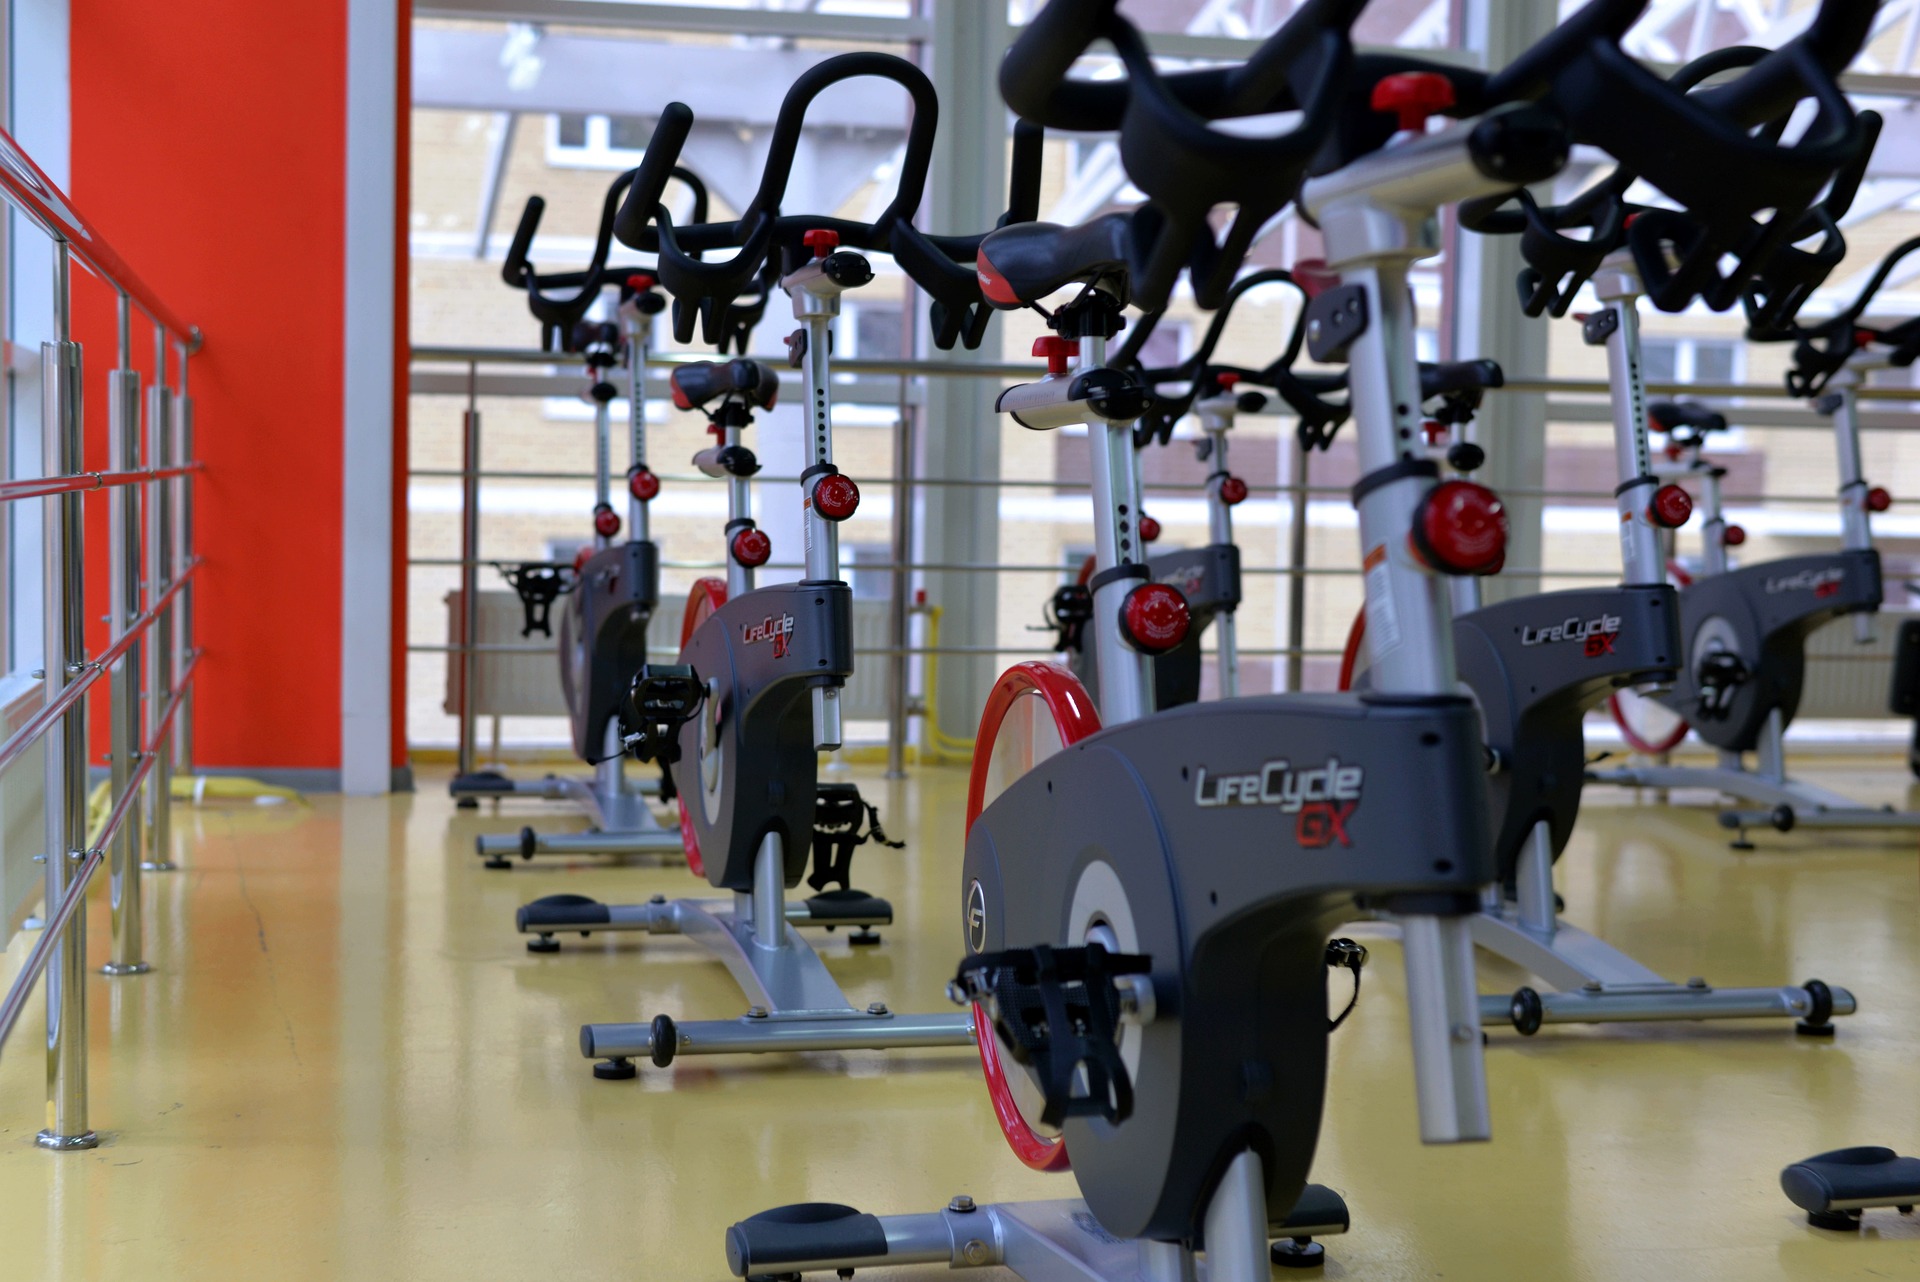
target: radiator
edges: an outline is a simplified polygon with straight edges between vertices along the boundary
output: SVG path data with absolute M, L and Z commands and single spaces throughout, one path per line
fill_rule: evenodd
M 1902 622 L 1913 615 L 1907 612 L 1884 611 L 1874 617 L 1875 638 L 1870 644 L 1857 644 L 1854 633 L 1855 620 L 1849 616 L 1835 620 L 1808 637 L 1806 685 L 1797 717 L 1828 719 L 1867 719 L 1891 717 L 1888 704 L 1896 635 Z
M 564 608 L 564 601 L 555 602 L 550 623 L 556 634 L 552 639 L 539 635 L 521 637 L 525 611 L 516 592 L 482 590 L 478 595 L 477 643 L 484 645 L 514 645 L 543 644 L 549 648 L 539 653 L 480 653 L 475 656 L 474 675 L 475 715 L 481 717 L 508 716 L 568 716 L 561 683 L 557 644 L 560 611 Z M 460 655 L 448 654 L 444 711 L 453 716 L 459 712 Z M 448 644 L 459 645 L 462 620 L 462 593 L 456 589 L 446 595 Z

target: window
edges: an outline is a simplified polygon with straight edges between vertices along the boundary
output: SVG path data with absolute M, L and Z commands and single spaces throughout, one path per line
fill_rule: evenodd
M 1172 368 L 1180 363 L 1188 349 L 1191 327 L 1187 321 L 1163 320 L 1152 331 L 1140 349 L 1139 360 L 1142 368 L 1152 370 Z
M 637 164 L 652 133 L 655 121 L 650 117 L 563 113 L 549 116 L 547 161 L 557 167 L 627 169 Z
M 1727 384 L 1739 382 L 1742 370 L 1742 346 L 1737 340 L 1723 339 L 1652 337 L 1642 338 L 1641 355 L 1643 377 L 1648 384 Z
M 864 304 L 853 308 L 849 326 L 852 340 L 850 356 L 857 359 L 890 360 L 902 358 L 904 351 L 904 313 L 898 305 Z
M 888 600 L 892 594 L 891 548 L 884 544 L 849 544 L 842 547 L 842 560 L 852 594 L 857 599 Z

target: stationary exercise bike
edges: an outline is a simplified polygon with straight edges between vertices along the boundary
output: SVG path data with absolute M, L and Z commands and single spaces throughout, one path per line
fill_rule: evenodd
M 1635 176 L 1625 167 L 1568 205 L 1544 210 L 1527 194 L 1464 205 L 1461 224 L 1484 234 L 1520 234 L 1528 266 L 1518 283 L 1523 311 L 1563 314 L 1581 286 L 1591 284 L 1602 306 L 1583 320 L 1583 338 L 1607 351 L 1613 393 L 1616 493 L 1624 574 L 1619 586 L 1559 591 L 1481 605 L 1473 581 L 1463 581 L 1453 633 L 1462 678 L 1475 697 L 1497 768 L 1489 777 L 1500 875 L 1472 924 L 1476 944 L 1521 966 L 1552 988 L 1482 998 L 1482 1019 L 1507 1019 L 1525 1035 L 1546 1023 L 1791 1017 L 1804 1035 L 1831 1035 L 1831 1016 L 1854 1011 L 1852 994 L 1814 979 L 1799 987 L 1732 989 L 1669 981 L 1597 937 L 1559 920 L 1552 872 L 1578 817 L 1586 762 L 1584 718 L 1618 689 L 1674 681 L 1683 653 L 1676 592 L 1665 582 L 1661 535 L 1687 522 L 1692 504 L 1680 486 L 1661 483 L 1651 460 L 1640 358 L 1638 300 L 1645 294 L 1643 256 L 1667 266 L 1671 241 L 1633 242 L 1627 228 L 1648 217 L 1663 220 L 1667 236 L 1703 237 L 1760 207 L 1797 220 L 1794 193 L 1767 185 L 1723 187 L 1710 203 L 1676 211 L 1635 210 L 1623 198 Z M 1864 161 L 1869 129 L 1848 116 L 1808 134 L 1798 144 L 1837 170 Z M 1701 113 L 1688 140 L 1695 149 L 1740 143 L 1761 152 L 1776 145 L 1745 133 L 1756 120 Z M 1756 172 L 1817 173 L 1804 152 L 1770 162 L 1764 154 L 1750 156 Z M 1755 50 L 1749 75 L 1769 76 L 1803 56 L 1804 48 L 1788 47 L 1770 67 Z M 1451 465 L 1468 472 L 1484 457 L 1477 446 L 1455 440 L 1447 452 Z M 1695 66 L 1647 99 L 1677 99 L 1708 67 Z M 1662 305 L 1684 308 L 1687 296 L 1668 282 Z M 1697 277 L 1702 298 L 1721 290 L 1718 281 Z M 1813 180 L 1801 188 L 1803 203 L 1822 185 Z M 1779 116 L 1793 109 L 1790 102 L 1768 104 Z
M 1735 848 L 1750 849 L 1748 827 L 1767 825 L 1784 832 L 1797 827 L 1900 828 L 1920 827 L 1920 812 L 1870 807 L 1787 775 L 1783 736 L 1800 704 L 1805 678 L 1805 640 L 1820 627 L 1851 614 L 1857 640 L 1870 643 L 1882 597 L 1881 561 L 1872 541 L 1870 515 L 1890 507 L 1891 496 L 1865 479 L 1861 462 L 1857 390 L 1873 369 L 1910 365 L 1920 352 L 1920 320 L 1876 330 L 1861 320 L 1896 263 L 1920 247 L 1914 239 L 1891 252 L 1850 307 L 1819 325 L 1753 319 L 1749 332 L 1756 338 L 1794 341 L 1794 364 L 1787 376 L 1790 391 L 1809 398 L 1832 421 L 1838 463 L 1841 549 L 1734 567 L 1727 563 L 1724 538 L 1707 540 L 1706 569 L 1680 592 L 1683 663 L 1671 690 L 1657 697 L 1721 756 L 1717 768 L 1655 763 L 1593 773 L 1601 781 L 1635 787 L 1709 789 L 1736 800 L 1721 816 L 1723 826 L 1737 831 Z M 1706 490 L 1719 516 L 1717 483 Z M 1756 292 L 1756 306 L 1782 291 Z
M 843 294 L 869 283 L 874 272 L 860 250 L 886 250 L 936 298 L 935 341 L 979 343 L 989 316 L 963 258 L 979 239 L 924 237 L 907 222 L 920 200 L 938 120 L 932 83 L 913 65 L 890 55 L 858 52 L 826 60 L 800 77 L 781 105 L 760 190 L 737 223 L 676 228 L 658 203 L 667 173 L 691 126 L 690 110 L 668 106 L 615 226 L 625 244 L 657 248 L 662 280 L 674 295 L 676 332 L 690 338 L 695 319 L 721 326 L 741 280 L 774 254 L 800 327 L 788 340 L 790 362 L 803 370 L 808 463 L 803 473 L 806 575 L 800 582 L 754 588 L 751 573 L 771 549 L 746 510 L 746 479 L 758 466 L 739 438 L 751 408 L 774 402 L 772 368 L 750 360 L 684 367 L 674 375 L 675 403 L 708 412 L 721 440 L 699 460 L 703 471 L 730 479 L 729 583 L 703 579 L 690 599 L 679 664 L 646 666 L 634 679 L 625 718 L 627 748 L 639 759 L 664 762 L 676 784 L 691 867 L 731 900 L 656 900 L 615 908 L 568 895 L 522 908 L 518 923 L 537 949 L 551 948 L 558 931 L 632 930 L 691 936 L 726 964 L 752 1004 L 737 1020 L 596 1024 L 581 1029 L 581 1048 L 602 1078 L 632 1077 L 636 1058 L 664 1068 L 679 1055 L 968 1045 L 974 1026 L 967 1014 L 900 1014 L 882 1003 L 852 1006 L 798 926 L 850 927 L 859 943 L 893 920 L 889 903 L 851 888 L 849 864 L 862 818 L 875 815 L 850 784 L 818 785 L 818 753 L 841 743 L 840 691 L 853 669 L 850 589 L 840 576 L 836 527 L 856 511 L 859 488 L 832 463 L 831 330 Z M 805 110 L 828 87 L 863 75 L 891 80 L 906 89 L 915 107 L 894 198 L 873 224 L 779 214 Z M 1039 136 L 1023 129 L 1016 149 L 1018 201 L 1034 200 Z M 785 897 L 807 874 L 812 850 L 814 895 L 798 903 Z M 693 250 L 735 250 L 731 260 L 697 261 Z
M 482 834 L 475 843 L 490 868 L 509 868 L 512 855 L 680 852 L 679 837 L 654 819 L 643 792 L 626 779 L 619 741 L 619 715 L 632 675 L 646 660 L 646 631 L 658 598 L 658 553 L 649 536 L 648 505 L 661 486 L 647 465 L 645 449 L 645 367 L 653 316 L 666 306 L 651 267 L 609 267 L 612 219 L 634 174 L 621 174 L 607 191 L 592 259 L 585 271 L 537 274 L 527 259 L 545 207 L 540 196 L 529 198 L 502 269 L 507 284 L 525 291 L 532 314 L 541 322 L 543 349 L 580 357 L 590 379 L 584 395 L 595 409 L 595 496 L 592 545 L 573 563 L 527 562 L 497 567 L 522 600 L 525 635 L 552 635 L 551 612 L 560 603 L 558 648 L 561 678 L 575 754 L 595 768 L 591 779 L 552 776 L 536 781 L 516 781 L 494 770 L 459 776 L 449 789 L 462 803 L 521 796 L 580 802 L 594 825 L 586 832 L 554 834 L 526 827 L 516 834 Z M 611 501 L 611 403 L 621 394 L 613 378 L 626 374 L 632 459 L 628 474 L 627 539 L 616 541 L 623 525 Z M 707 193 L 697 176 L 682 168 L 673 175 L 691 190 L 696 212 L 706 209 Z M 587 315 L 610 291 L 616 293 L 615 320 L 593 320 Z
M 826 1203 L 782 1208 L 729 1229 L 728 1264 L 740 1276 L 902 1264 L 1003 1265 L 1028 1278 L 1194 1278 L 1200 1251 L 1212 1280 L 1265 1279 L 1270 1262 L 1312 1261 L 1302 1219 L 1344 1225 L 1345 1208 L 1325 1190 L 1303 1198 L 1319 1120 L 1329 1029 L 1325 968 L 1346 954 L 1327 935 L 1368 907 L 1391 914 L 1403 932 L 1423 1137 L 1438 1142 L 1487 1134 L 1467 916 L 1494 872 L 1477 713 L 1456 688 L 1445 579 L 1499 553 L 1505 532 L 1497 499 L 1469 481 L 1443 488 L 1421 448 L 1409 265 L 1437 251 L 1435 208 L 1552 176 L 1572 145 L 1553 114 L 1503 102 L 1504 95 L 1587 59 L 1589 22 L 1559 29 L 1508 80 L 1473 77 L 1479 119 L 1427 135 L 1431 82 L 1397 58 L 1360 81 L 1358 102 L 1343 101 L 1353 62 L 1346 32 L 1360 6 L 1309 2 L 1244 66 L 1161 79 L 1137 33 L 1105 3 L 1053 3 L 1022 32 L 1002 71 L 1012 106 L 1056 126 L 1120 130 L 1122 154 L 1148 205 L 1077 228 L 1007 228 L 981 246 L 988 298 L 1009 306 L 1075 288 L 1049 320 L 1078 366 L 1002 394 L 1000 408 L 1033 429 L 1089 424 L 1099 555 L 1090 628 L 1099 656 L 1100 707 L 1057 665 L 1019 664 L 995 686 L 978 738 L 961 900 L 970 951 L 955 984 L 995 1031 L 979 1043 L 998 1119 L 1021 1160 L 1046 1170 L 1071 1164 L 1083 1199 L 981 1207 L 962 1197 L 937 1214 L 880 1218 Z M 1217 306 L 1246 243 L 1237 224 L 1216 244 L 1206 214 L 1225 205 L 1257 227 L 1298 189 L 1343 282 L 1310 304 L 1309 334 L 1319 360 L 1347 357 L 1363 478 L 1355 488 L 1376 655 L 1368 694 L 1246 696 L 1153 712 L 1148 653 L 1178 645 L 1186 621 L 1177 590 L 1149 578 L 1138 537 L 1131 432 L 1145 389 L 1102 361 L 1127 297 L 1151 311 L 1184 268 L 1202 305 Z M 1256 140 L 1219 132 L 1192 112 L 1198 102 L 1226 111 L 1297 111 L 1292 132 Z M 1128 74 L 1121 84 L 1064 80 L 1077 54 L 1099 37 L 1115 46 Z M 1295 186 L 1330 132 L 1343 166 Z

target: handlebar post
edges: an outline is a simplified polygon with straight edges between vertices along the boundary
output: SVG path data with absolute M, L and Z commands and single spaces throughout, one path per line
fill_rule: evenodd
M 1624 584 L 1653 585 L 1667 580 L 1660 536 L 1649 515 L 1649 501 L 1661 482 L 1654 474 L 1649 445 L 1648 416 L 1637 303 L 1644 291 L 1630 252 L 1622 251 L 1609 256 L 1593 278 L 1609 331 L 1605 340 L 1610 383 L 1619 488 L 1617 498 Z
M 595 513 L 609 508 L 611 497 L 611 402 L 606 397 L 595 394 L 604 380 L 604 371 L 590 365 L 589 374 L 591 381 L 589 392 L 594 404 L 595 494 Z M 599 551 L 611 546 L 612 538 L 596 528 L 594 546 Z
M 1829 384 L 1839 480 L 1838 494 L 1842 527 L 1842 546 L 1850 551 L 1872 549 L 1873 545 L 1868 505 L 1869 487 L 1864 477 L 1859 434 L 1857 389 L 1864 381 L 1868 370 L 1886 365 L 1885 357 L 1868 348 L 1855 353 Z M 1869 644 L 1875 639 L 1876 621 L 1874 613 L 1855 613 L 1853 625 L 1857 644 Z
M 646 443 L 646 378 L 651 349 L 652 317 L 629 305 L 621 309 L 627 361 L 629 422 L 632 468 L 643 469 L 647 466 Z M 629 492 L 628 537 L 634 541 L 650 541 L 650 503 Z
M 1487 1140 L 1491 1135 L 1481 1040 L 1473 947 L 1467 918 L 1411 914 L 1400 919 L 1405 966 L 1417 1102 L 1423 1142 L 1432 1144 Z
M 1230 390 L 1218 398 L 1210 398 L 1196 405 L 1202 428 L 1210 438 L 1213 473 L 1208 483 L 1209 535 L 1213 545 L 1231 545 L 1233 541 L 1232 507 L 1224 500 L 1222 488 L 1231 474 L 1229 462 L 1229 435 L 1237 414 L 1237 399 Z M 1236 698 L 1239 694 L 1236 622 L 1234 610 L 1221 610 L 1213 620 L 1216 639 L 1219 694 L 1222 699 Z
M 1725 573 L 1730 568 L 1726 540 L 1727 525 L 1724 512 L 1720 469 L 1710 465 L 1702 465 L 1697 472 L 1701 493 L 1698 510 L 1703 516 L 1703 567 L 1706 575 L 1711 576 Z
M 814 503 L 819 484 L 832 474 L 831 375 L 831 338 L 834 319 L 840 314 L 842 293 L 871 279 L 871 271 L 837 280 L 831 259 L 853 255 L 832 255 L 823 248 L 821 254 L 782 279 L 781 283 L 791 297 L 794 317 L 801 323 L 804 340 L 806 471 L 802 482 L 806 577 L 812 581 L 840 581 L 837 523 L 825 518 Z M 823 684 L 812 687 L 815 746 L 822 750 L 838 749 L 844 736 L 840 686 Z
M 1144 562 L 1145 553 L 1137 531 L 1141 512 L 1138 452 L 1133 446 L 1132 421 L 1112 422 L 1096 419 L 1086 422 L 1095 523 L 1096 569 L 1102 574 L 1119 566 Z M 1109 726 L 1140 718 L 1153 712 L 1153 659 L 1128 644 L 1122 632 L 1123 603 L 1138 580 L 1115 576 L 1095 588 L 1093 594 L 1093 629 L 1102 722 Z M 1104 367 L 1108 340 L 1094 332 L 1079 339 L 1078 374 Z

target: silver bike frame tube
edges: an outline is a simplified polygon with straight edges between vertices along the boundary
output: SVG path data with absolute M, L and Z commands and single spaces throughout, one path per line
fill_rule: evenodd
M 1221 489 L 1229 474 L 1229 436 L 1235 417 L 1234 412 L 1203 409 L 1200 416 L 1203 429 L 1212 441 L 1211 455 L 1214 474 L 1208 484 L 1209 539 L 1213 545 L 1231 545 L 1233 541 L 1232 508 L 1224 500 Z M 1236 615 L 1234 610 L 1223 610 L 1215 617 L 1217 675 L 1220 698 L 1226 699 L 1239 697 Z
M 1619 487 L 1617 501 L 1624 584 L 1651 585 L 1666 582 L 1659 529 L 1651 522 L 1651 501 L 1660 484 L 1653 471 L 1648 440 L 1648 418 L 1637 303 L 1643 289 L 1629 252 L 1621 251 L 1608 257 L 1595 277 L 1597 293 L 1613 321 L 1606 342 Z
M 1138 453 L 1133 446 L 1132 423 L 1095 421 L 1086 423 L 1094 513 L 1096 577 L 1117 567 L 1138 564 L 1145 560 L 1145 547 L 1138 534 L 1140 511 Z M 1102 724 L 1110 726 L 1137 719 L 1153 712 L 1153 671 L 1151 658 L 1127 644 L 1120 629 L 1124 599 L 1142 580 L 1116 577 L 1094 590 L 1092 623 Z M 1100 369 L 1105 364 L 1106 340 L 1097 336 L 1081 339 L 1077 369 L 1082 372 Z
M 622 309 L 625 332 L 625 357 L 628 376 L 629 433 L 631 466 L 636 470 L 647 466 L 645 378 L 651 343 L 652 318 L 632 305 Z M 631 541 L 650 541 L 650 504 L 634 495 L 629 487 L 628 518 L 628 536 Z

